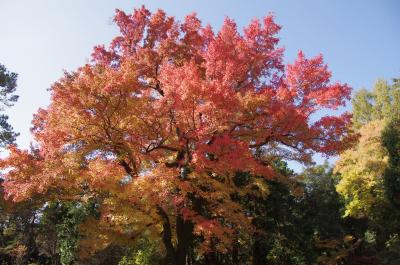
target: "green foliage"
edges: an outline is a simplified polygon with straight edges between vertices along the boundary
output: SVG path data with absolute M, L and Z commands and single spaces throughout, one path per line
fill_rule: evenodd
M 140 239 L 140 241 L 137 247 L 133 250 L 131 254 L 129 255 L 124 256 L 118 264 L 119 265 L 153 265 L 158 264 L 156 254 L 157 254 L 155 244 L 146 239 L 142 238 L 144 239 Z
M 18 96 L 14 94 L 16 89 L 17 83 L 17 73 L 9 72 L 4 65 L 0 64 L 0 111 L 3 111 L 5 107 L 9 107 L 13 105 L 17 100 Z M 8 116 L 4 114 L 0 114 L 0 147 L 3 147 L 9 144 L 14 142 L 16 137 L 18 134 L 14 132 L 12 126 L 8 122 Z
M 81 205 L 74 203 L 65 203 L 64 205 L 60 205 L 59 210 L 60 215 L 61 219 L 59 224 L 56 225 L 58 240 L 58 246 L 61 263 L 65 265 L 73 264 L 75 260 L 77 248 L 78 246 L 79 234 L 77 225 L 81 222 L 85 215 L 85 211 Z
M 245 205 L 246 210 L 253 218 L 253 223 L 258 231 L 253 238 L 253 244 L 249 251 L 253 257 L 253 264 L 259 265 L 263 264 L 286 265 L 315 264 L 318 257 L 322 255 L 324 249 L 319 249 L 316 245 L 316 239 L 330 239 L 341 238 L 345 235 L 340 212 L 342 205 L 340 198 L 335 189 L 337 178 L 328 164 L 308 168 L 301 174 L 301 178 L 288 168 L 285 161 L 275 161 L 275 166 L 281 174 L 288 176 L 292 182 L 285 184 L 277 181 L 265 180 L 270 194 L 266 197 L 246 196 L 240 198 L 241 203 Z M 241 173 L 236 176 L 236 184 L 245 185 L 250 182 L 251 175 Z M 243 263 L 249 259 L 244 246 L 243 253 L 244 257 Z
M 358 144 L 352 148 L 342 153 L 336 164 L 335 170 L 340 174 L 340 180 L 336 187 L 337 191 L 343 196 L 346 205 L 345 216 L 349 216 L 357 218 L 361 218 L 365 217 L 372 218 L 375 214 L 377 209 L 384 207 L 387 203 L 384 193 L 384 183 L 383 176 L 387 163 L 387 152 L 383 147 L 381 141 L 381 133 L 385 124 L 385 120 L 375 120 L 359 128 L 360 136 Z
M 376 120 L 389 119 L 394 116 L 398 115 L 400 112 L 400 88 L 398 79 L 394 79 L 393 85 L 388 84 L 385 80 L 379 79 L 375 84 L 373 90 L 369 91 L 365 89 L 360 89 L 354 96 L 352 101 L 353 107 L 353 124 L 357 129 L 366 124 L 372 121 Z
M 382 134 L 382 138 L 383 144 L 387 151 L 389 156 L 389 164 L 385 172 L 384 176 L 385 184 L 385 188 L 386 194 L 390 202 L 400 211 L 400 116 L 396 116 L 398 117 L 393 118 L 386 127 Z
M 60 258 L 61 264 L 66 265 L 74 264 L 77 259 L 77 251 L 78 249 L 80 236 L 79 231 L 79 226 L 85 219 L 89 215 L 93 213 L 93 207 L 90 203 L 86 205 L 81 203 L 72 201 L 68 202 L 57 202 L 50 202 L 45 209 L 41 221 L 45 228 L 52 225 L 57 238 L 56 249 L 56 253 Z
M 398 79 L 394 79 L 391 85 L 381 79 L 377 82 L 372 92 L 362 90 L 358 92 L 353 100 L 354 113 L 353 122 L 360 135 L 358 144 L 351 149 L 342 153 L 339 160 L 336 164 L 336 171 L 340 174 L 339 181 L 335 186 L 345 202 L 345 220 L 351 232 L 361 242 L 357 250 L 364 253 L 363 261 L 365 264 L 367 255 L 370 262 L 374 259 L 376 264 L 391 264 L 399 264 L 400 251 L 398 238 L 400 226 L 400 173 L 399 167 L 400 155 L 400 84 Z
M 385 242 L 385 246 L 386 248 L 384 254 L 383 256 L 382 254 L 382 265 L 393 265 L 400 264 L 400 237 L 398 233 L 391 235 L 389 239 Z
M 296 244 L 298 242 L 293 242 L 288 238 L 278 235 L 272 239 L 273 241 L 272 245 L 267 254 L 266 259 L 267 264 L 280 265 L 287 265 L 291 264 L 296 265 L 306 265 L 305 254 L 301 248 L 300 250 Z
M 16 102 L 18 98 L 19 97 L 13 93 L 15 92 L 17 85 L 17 74 L 12 72 L 8 71 L 5 66 L 0 64 L 0 101 L 3 105 L 8 106 L 12 106 L 14 102 Z
M 37 228 L 38 215 L 40 206 L 36 201 L 32 201 L 15 204 L 11 204 L 11 203 L 2 199 L 3 195 L 3 191 L 0 185 L 0 260 L 1 264 L 26 264 L 32 260 L 41 261 L 42 264 L 46 264 L 46 258 L 40 255 L 40 243 L 36 240 L 39 232 Z M 0 184 L 2 182 L 0 178 Z
M 341 238 L 344 236 L 343 225 L 341 218 L 341 213 L 343 206 L 341 199 L 335 188 L 335 184 L 337 184 L 338 176 L 332 172 L 333 170 L 326 161 L 324 164 L 305 169 L 302 175 L 305 188 L 305 211 L 306 211 L 304 219 L 308 221 L 308 225 L 315 231 L 312 233 L 320 239 Z
M 43 202 L 41 198 L 36 197 L 29 201 L 16 203 L 8 201 L 0 200 L 0 264 L 24 264 L 52 265 L 55 264 L 75 264 L 78 260 L 77 250 L 80 237 L 78 229 L 80 223 L 89 215 L 94 215 L 94 208 L 92 204 L 83 204 L 75 202 Z M 0 196 L 3 196 L 1 188 L 0 190 Z

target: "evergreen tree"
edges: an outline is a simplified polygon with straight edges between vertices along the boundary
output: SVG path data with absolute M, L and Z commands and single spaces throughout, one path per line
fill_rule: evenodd
M 6 107 L 10 107 L 18 100 L 18 96 L 14 94 L 16 90 L 17 84 L 17 73 L 9 72 L 4 65 L 0 64 L 0 111 L 4 111 Z M 0 147 L 5 147 L 6 145 L 14 142 L 16 137 L 18 134 L 14 132 L 12 126 L 8 122 L 8 116 L 5 114 L 0 114 Z

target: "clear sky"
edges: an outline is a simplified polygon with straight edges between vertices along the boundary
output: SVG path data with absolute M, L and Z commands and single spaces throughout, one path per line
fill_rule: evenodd
M 218 29 L 227 15 L 235 20 L 240 28 L 247 25 L 253 17 L 262 17 L 270 12 L 275 14 L 277 22 L 284 27 L 279 35 L 281 39 L 280 45 L 286 48 L 286 62 L 292 62 L 299 49 L 303 50 L 308 57 L 322 53 L 333 74 L 333 79 L 348 83 L 355 89 L 362 87 L 370 88 L 378 77 L 389 79 L 400 76 L 400 0 L 296 0 L 288 1 L 282 0 L 234 1 L 202 0 L 194 1 L 184 0 L 142 1 L 119 0 L 0 0 L 0 62 L 10 70 L 19 74 L 18 87 L 19 101 L 9 112 L 10 122 L 20 135 L 17 142 L 21 147 L 27 148 L 31 140 L 30 130 L 32 115 L 39 107 L 46 107 L 49 102 L 49 94 L 47 90 L 62 74 L 63 70 L 73 70 L 88 61 L 94 44 L 108 44 L 118 31 L 112 20 L 115 8 L 129 12 L 143 4 L 152 11 L 160 8 L 180 20 L 189 13 L 196 12 L 204 24 L 210 23 L 214 29 Z

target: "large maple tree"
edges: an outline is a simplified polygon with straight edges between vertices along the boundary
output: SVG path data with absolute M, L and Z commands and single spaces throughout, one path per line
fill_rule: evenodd
M 38 147 L 33 151 L 24 151 L 12 145 L 9 157 L 1 162 L 1 168 L 7 168 L 4 185 L 7 196 L 16 201 L 26 200 L 35 195 L 42 194 L 55 198 L 87 200 L 91 196 L 102 197 L 100 224 L 96 225 L 131 237 L 149 230 L 161 235 L 167 258 L 172 264 L 185 264 L 186 255 L 194 236 L 200 237 L 199 250 L 204 251 L 225 251 L 234 239 L 252 233 L 251 216 L 232 198 L 235 193 L 267 193 L 267 187 L 259 180 L 263 178 L 288 181 L 273 168 L 276 159 L 291 160 L 308 163 L 315 152 L 334 155 L 345 149 L 352 138 L 349 129 L 350 115 L 314 115 L 323 109 L 334 110 L 346 104 L 351 90 L 348 85 L 330 82 L 331 75 L 321 55 L 308 59 L 301 51 L 293 64 L 283 65 L 283 49 L 277 46 L 280 27 L 270 15 L 260 20 L 255 19 L 240 34 L 234 21 L 227 17 L 218 33 L 209 26 L 203 26 L 195 14 L 188 15 L 181 23 L 161 10 L 152 13 L 143 7 L 127 14 L 117 9 L 115 20 L 120 29 L 120 35 L 113 39 L 109 47 L 98 46 L 94 49 L 92 62 L 64 75 L 51 89 L 51 103 L 47 109 L 39 109 L 34 117 L 32 131 Z M 236 187 L 234 180 L 236 172 L 247 172 L 256 177 L 246 186 Z M 102 244 L 100 238 L 95 244 Z

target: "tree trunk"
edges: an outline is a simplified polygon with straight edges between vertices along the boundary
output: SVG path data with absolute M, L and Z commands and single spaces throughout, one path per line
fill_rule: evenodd
M 236 238 L 234 245 L 233 244 L 232 255 L 232 265 L 239 265 L 239 252 L 238 245 L 238 241 Z
M 217 260 L 216 252 L 212 251 L 207 253 L 204 256 L 205 260 L 207 265 L 218 265 Z
M 253 253 L 252 264 L 255 265 L 264 265 L 265 263 L 263 256 L 266 253 L 264 253 L 261 245 L 260 240 L 258 235 L 255 235 L 255 240 L 253 246 Z
M 162 220 L 163 224 L 162 240 L 167 252 L 166 258 L 164 264 L 182 265 L 186 265 L 188 253 L 193 239 L 193 229 L 194 227 L 191 221 L 185 221 L 181 215 L 176 216 L 176 232 L 177 244 L 176 249 L 172 243 L 172 233 L 171 226 L 168 215 L 161 206 L 157 206 L 157 210 Z
M 192 241 L 193 237 L 193 226 L 192 222 L 184 220 L 180 214 L 176 218 L 176 228 L 177 238 L 178 242 L 176 250 L 176 259 L 177 265 L 186 265 L 187 255 L 188 257 L 188 251 Z
M 167 214 L 161 206 L 157 206 L 157 211 L 161 218 L 163 223 L 163 225 L 162 240 L 167 252 L 166 259 L 164 263 L 165 264 L 176 264 L 175 254 L 175 250 L 172 243 L 172 236 L 171 227 L 168 215 Z

